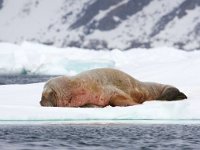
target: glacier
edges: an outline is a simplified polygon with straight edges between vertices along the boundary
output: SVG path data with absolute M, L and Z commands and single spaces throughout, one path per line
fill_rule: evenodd
M 72 48 L 74 47 L 64 48 L 59 48 L 33 43 L 25 42 L 20 45 L 5 43 L 0 43 L 0 73 L 11 74 L 20 74 L 25 72 L 29 74 L 75 75 L 82 71 L 95 68 L 108 67 L 119 69 L 142 81 L 160 82 L 161 83 L 174 85 L 189 96 L 187 100 L 181 101 L 166 102 L 156 101 L 146 102 L 140 105 L 125 107 L 110 107 L 110 106 L 103 108 L 67 108 L 45 107 L 41 107 L 39 103 L 44 83 L 39 83 L 19 85 L 18 84 L 10 85 L 0 85 L 0 113 L 2 114 L 0 117 L 0 123 L 53 123 L 190 123 L 200 123 L 200 93 L 199 95 L 200 87 L 200 69 L 198 69 L 200 64 L 200 51 L 194 51 L 188 52 L 169 47 L 164 47 L 148 49 L 137 48 L 126 51 L 121 51 L 117 49 L 110 51 L 103 50 L 97 51 L 86 49 Z

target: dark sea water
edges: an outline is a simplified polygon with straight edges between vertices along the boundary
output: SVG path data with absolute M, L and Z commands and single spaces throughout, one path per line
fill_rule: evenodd
M 181 150 L 196 149 L 200 149 L 200 125 L 166 125 L 162 124 L 158 125 L 126 124 L 104 124 L 99 125 L 95 124 L 91 125 L 70 125 L 65 124 L 61 125 L 0 125 L 0 149 L 5 150 L 13 150 L 11 149 L 19 150 L 24 149 L 29 150 L 47 149 L 51 150 L 58 149 L 67 149 L 71 150 L 76 149 L 81 149 L 85 150 L 90 149 L 100 150 L 105 149 L 126 149 L 128 150 L 133 149 L 156 150 L 154 149 L 165 150 L 175 150 L 173 149 Z
M 13 84 L 26 84 L 33 83 L 44 82 L 53 77 L 54 77 L 56 76 L 40 75 L 0 75 L 0 85 Z
M 135 150 L 139 149 L 146 150 L 188 150 L 193 149 L 200 150 L 200 124 L 187 125 L 175 124 L 106 124 L 61 124 L 50 124 L 46 123 L 36 124 L 26 124 L 22 125 L 18 124 L 9 124 L 9 125 L 1 123 L 0 126 L 0 150 L 38 150 L 42 149 L 53 150 L 68 150 L 78 149 L 85 150 L 91 149 L 98 150 L 110 149 L 115 150 L 115 149 L 124 150 Z M 0 75 L 0 84 L 23 84 L 48 81 L 47 80 L 53 76 L 19 75 Z

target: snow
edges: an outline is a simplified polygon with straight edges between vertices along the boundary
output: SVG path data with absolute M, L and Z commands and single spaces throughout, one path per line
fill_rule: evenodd
M 181 18 L 176 17 L 167 25 L 166 26 L 166 30 L 161 31 L 155 38 L 159 38 L 157 39 L 164 37 L 168 37 L 168 41 L 170 44 L 170 41 L 172 46 L 175 38 L 176 39 L 177 39 L 183 43 L 188 43 L 187 46 L 185 46 L 186 49 L 190 49 L 192 47 L 199 45 L 199 42 L 197 42 L 197 37 L 193 35 L 196 33 L 192 33 L 194 30 L 196 25 L 198 24 L 200 8 L 199 7 L 195 7 L 193 10 L 189 10 L 185 13 L 187 13 L 187 16 L 180 19 Z M 155 42 L 154 41 L 154 46 L 164 45 L 162 44 L 164 43 Z M 182 29 L 181 26 L 183 26 L 185 30 Z M 194 23 L 189 23 L 192 22 Z
M 132 41 L 138 41 L 142 43 L 144 42 L 148 42 L 149 41 L 149 37 L 153 30 L 155 25 L 163 16 L 171 11 L 180 4 L 183 0 L 169 1 L 162 1 L 162 5 L 159 0 L 154 0 L 149 3 L 142 11 L 140 11 L 134 15 L 130 16 L 129 17 L 126 21 L 124 21 L 120 24 L 114 29 L 106 32 L 102 32 L 98 30 L 94 30 L 96 31 L 90 35 L 88 35 L 88 39 L 96 38 L 101 39 L 107 41 L 108 45 L 108 47 L 116 47 L 120 49 L 125 49 L 129 48 Z M 177 30 L 173 30 L 173 34 L 175 32 Z M 183 30 L 183 28 L 180 28 L 180 25 L 179 28 Z M 165 35 L 164 37 L 169 37 Z M 168 33 L 168 29 L 166 32 Z M 152 43 L 156 42 L 156 40 Z M 163 42 L 162 45 L 164 45 Z M 144 36 L 147 35 L 149 36 Z
M 142 81 L 148 81 L 157 82 L 174 85 L 187 95 L 189 99 L 182 101 L 165 102 L 157 101 L 145 102 L 144 104 L 140 105 L 125 107 L 111 107 L 109 106 L 105 108 L 63 108 L 41 107 L 39 103 L 44 83 L 40 83 L 23 85 L 4 85 L 0 86 L 0 116 L 0 123 L 199 123 L 200 119 L 200 103 L 199 99 L 200 83 L 200 70 L 198 69 L 200 64 L 200 51 L 187 52 L 173 48 L 165 47 L 150 49 L 134 49 L 127 51 L 121 51 L 117 50 L 109 51 L 98 51 L 74 48 L 59 48 L 25 42 L 20 45 L 16 45 L 7 43 L 0 43 L 0 73 L 21 73 L 22 69 L 26 69 L 28 74 L 61 74 L 74 75 L 82 71 L 94 68 L 103 67 L 110 67 L 119 69 Z

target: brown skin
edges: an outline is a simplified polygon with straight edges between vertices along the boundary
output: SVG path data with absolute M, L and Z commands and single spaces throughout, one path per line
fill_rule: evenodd
M 121 71 L 115 69 L 103 68 L 101 69 L 96 69 L 84 72 L 72 77 L 62 76 L 54 78 L 50 80 L 45 84 L 40 103 L 42 106 L 65 107 L 104 107 L 109 105 L 114 106 L 130 106 L 138 104 L 141 104 L 146 101 L 155 100 L 160 100 L 169 101 L 187 99 L 186 95 L 173 86 L 156 83 L 144 82 L 139 81 L 135 79 L 129 75 Z

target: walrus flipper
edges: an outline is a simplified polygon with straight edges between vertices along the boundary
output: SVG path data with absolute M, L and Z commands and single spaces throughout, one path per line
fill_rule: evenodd
M 109 103 L 110 106 L 130 106 L 138 104 L 139 103 L 134 102 L 129 96 L 129 95 L 120 90 L 116 90 L 118 91 L 115 91 L 113 95 L 111 97 Z
M 171 88 L 166 88 L 162 93 L 160 97 L 157 98 L 157 100 L 168 100 L 166 101 L 180 100 L 187 99 L 187 97 L 184 93 L 180 92 L 177 88 L 173 87 L 169 87 Z

